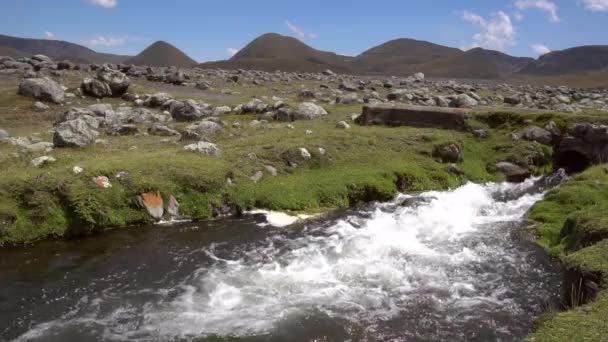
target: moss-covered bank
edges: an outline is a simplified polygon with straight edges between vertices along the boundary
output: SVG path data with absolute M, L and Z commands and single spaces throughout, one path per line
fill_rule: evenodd
M 548 193 L 544 200 L 538 203 L 531 209 L 530 217 L 535 223 L 534 229 L 538 235 L 538 243 L 547 249 L 549 253 L 561 260 L 566 270 L 564 301 L 566 311 L 551 311 L 539 320 L 536 331 L 529 337 L 529 341 L 602 341 L 608 338 L 608 184 L 608 166 L 602 165 L 592 168 L 574 177 L 569 181 Z
M 222 157 L 211 157 L 185 151 L 174 141 L 152 136 L 103 137 L 109 142 L 80 149 L 56 149 L 51 153 L 58 161 L 40 168 L 30 167 L 29 160 L 43 153 L 24 155 L 9 145 L 2 145 L 0 177 L 0 244 L 18 244 L 46 238 L 66 237 L 98 232 L 108 228 L 137 225 L 153 222 L 144 209 L 138 208 L 135 198 L 143 192 L 158 191 L 167 199 L 172 194 L 181 203 L 181 213 L 196 220 L 209 219 L 231 211 L 253 208 L 295 211 L 320 211 L 351 206 L 359 202 L 390 199 L 397 191 L 417 191 L 455 187 L 466 181 L 484 182 L 500 180 L 504 177 L 495 170 L 494 163 L 506 160 L 530 165 L 534 172 L 541 173 L 551 169 L 551 148 L 532 142 L 511 140 L 510 133 L 522 124 L 522 120 L 512 120 L 512 115 L 482 115 L 469 121 L 471 128 L 482 128 L 488 131 L 488 138 L 476 139 L 471 132 L 407 127 L 363 127 L 355 125 L 346 130 L 336 129 L 334 125 L 361 106 L 327 106 L 330 114 L 322 119 L 293 123 L 293 130 L 280 123 L 232 128 L 232 123 L 252 121 L 253 115 L 225 115 L 227 132 L 210 138 L 224 151 Z M 461 158 L 456 168 L 433 157 L 433 149 L 445 143 L 454 143 L 461 147 Z M 107 176 L 112 184 L 112 188 L 102 189 L 90 180 L 96 176 Z M 313 155 L 310 160 L 298 159 L 298 150 L 303 146 Z M 257 184 L 249 178 L 258 171 L 264 171 L 264 176 Z M 71 172 L 75 165 L 85 170 L 78 175 Z M 277 177 L 267 171 L 268 165 L 277 170 Z M 540 125 L 549 118 L 537 118 Z

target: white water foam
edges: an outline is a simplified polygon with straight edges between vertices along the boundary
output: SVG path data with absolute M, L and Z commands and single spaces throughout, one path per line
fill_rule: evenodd
M 505 222 L 518 222 L 535 202 L 542 198 L 542 194 L 527 194 L 512 200 L 496 201 L 496 194 L 529 188 L 534 184 L 531 180 L 520 185 L 504 184 L 481 185 L 470 183 L 452 191 L 424 193 L 418 196 L 426 200 L 414 207 L 401 207 L 396 204 L 413 196 L 401 195 L 392 203 L 379 205 L 367 215 L 349 217 L 324 227 L 315 226 L 294 239 L 277 234 L 254 246 L 244 246 L 237 257 L 225 258 L 212 246 L 205 251 L 214 262 L 211 266 L 198 269 L 177 287 L 164 292 L 178 293 L 172 296 L 162 295 L 130 314 L 127 306 L 107 315 L 93 314 L 98 324 L 104 327 L 106 337 L 135 339 L 139 336 L 157 336 L 160 340 L 165 339 L 216 334 L 221 335 L 242 336 L 267 333 L 279 322 L 295 314 L 312 310 L 355 323 L 387 320 L 415 307 L 415 302 L 423 298 L 441 311 L 450 308 L 468 309 L 480 304 L 507 307 L 516 312 L 519 308 L 502 284 L 504 275 L 494 269 L 485 273 L 479 265 L 526 263 L 521 256 L 497 243 L 488 243 L 486 239 L 477 239 L 471 244 L 471 237 L 490 233 L 491 240 L 505 239 L 509 232 L 492 228 Z M 126 316 L 138 321 L 137 325 L 127 326 L 119 322 L 130 320 Z M 38 336 L 41 331 L 30 331 L 28 336 Z M 50 329 L 47 324 L 37 327 L 43 330 Z

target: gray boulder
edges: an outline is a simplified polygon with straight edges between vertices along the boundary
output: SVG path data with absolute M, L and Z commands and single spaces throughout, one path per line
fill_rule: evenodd
M 468 95 L 466 94 L 460 94 L 454 98 L 450 103 L 450 107 L 461 108 L 470 108 L 478 105 L 478 101 L 477 101 Z
M 38 100 L 56 103 L 62 103 L 64 99 L 64 91 L 61 85 L 49 78 L 31 78 L 22 80 L 19 86 L 19 94 L 24 96 L 33 97 Z
M 112 94 L 112 90 L 108 84 L 97 79 L 89 78 L 84 78 L 81 85 L 81 89 L 84 95 L 99 98 L 110 97 Z
M 519 183 L 525 181 L 531 174 L 529 170 L 518 165 L 510 162 L 499 162 L 495 164 L 497 170 L 505 175 L 507 182 Z
M 171 128 L 167 126 L 158 124 L 154 124 L 153 126 L 149 128 L 148 132 L 150 135 L 165 136 L 172 136 L 181 137 L 181 135 L 178 131 Z
M 298 106 L 297 110 L 293 114 L 293 118 L 301 120 L 310 120 L 325 116 L 329 113 L 322 107 L 311 102 L 303 102 Z
M 200 104 L 193 100 L 186 100 L 184 101 L 175 101 L 171 103 L 169 110 L 173 119 L 177 121 L 183 122 L 188 121 L 194 121 L 201 118 L 206 115 L 203 110 L 207 107 Z
M 199 142 L 185 146 L 184 145 L 184 150 L 189 151 L 196 152 L 204 154 L 211 156 L 220 156 L 221 154 L 221 150 L 215 144 L 207 142 L 199 141 Z
M 97 75 L 97 79 L 105 83 L 110 87 L 112 96 L 117 97 L 124 95 L 127 91 L 130 85 L 130 79 L 123 73 L 119 71 L 114 70 L 107 68 L 103 68 L 98 71 Z
M 535 141 L 546 145 L 550 145 L 553 140 L 552 134 L 548 131 L 542 128 L 532 125 L 530 125 L 512 134 L 513 140 L 519 140 L 524 139 L 530 141 Z
M 150 106 L 151 107 L 158 107 L 162 106 L 168 101 L 172 99 L 172 98 L 169 94 L 165 93 L 158 93 L 153 95 L 146 101 L 146 105 Z
M 53 138 L 54 147 L 83 147 L 94 143 L 98 133 L 87 121 L 82 118 L 72 120 L 63 122 L 56 128 Z
M 10 134 L 6 131 L 2 129 L 0 129 L 0 139 L 6 139 L 10 137 Z
M 202 121 L 198 123 L 191 125 L 186 128 L 187 131 L 194 132 L 200 136 L 206 136 L 214 134 L 219 134 L 224 132 L 223 127 L 219 124 L 215 122 L 209 121 Z

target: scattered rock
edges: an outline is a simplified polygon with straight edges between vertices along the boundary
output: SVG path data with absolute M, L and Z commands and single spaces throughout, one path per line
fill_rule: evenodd
M 32 97 L 38 100 L 52 102 L 58 104 L 64 102 L 64 90 L 59 84 L 49 78 L 31 78 L 22 80 L 19 86 L 19 94 L 25 96 Z
M 343 121 L 341 121 L 336 124 L 336 128 L 341 129 L 349 129 L 350 127 L 350 126 L 347 122 Z
M 461 155 L 461 149 L 459 145 L 454 143 L 445 144 L 436 146 L 435 147 L 432 153 L 433 157 L 440 159 L 443 163 L 455 163 L 461 160 L 462 156 Z
M 264 175 L 262 171 L 257 171 L 254 175 L 249 178 L 255 183 L 259 182 L 263 177 Z
M 221 156 L 221 150 L 215 144 L 207 142 L 199 141 L 199 142 L 185 146 L 184 145 L 184 150 L 189 151 L 197 152 L 211 156 Z
M 164 205 L 162 197 L 159 192 L 153 193 L 155 192 L 149 192 L 141 194 L 138 198 L 138 201 L 141 206 L 145 208 L 152 217 L 158 221 L 162 219 L 164 212 Z
M 306 160 L 310 160 L 312 157 L 308 150 L 305 148 L 299 148 L 299 149 L 302 159 Z
M 54 163 L 56 160 L 56 159 L 50 156 L 42 156 L 32 160 L 30 164 L 34 167 L 36 167 L 37 168 L 50 163 Z
M 171 195 L 169 199 L 169 203 L 167 209 L 167 213 L 172 217 L 179 217 L 179 209 L 180 205 L 179 203 L 173 195 Z
M 304 102 L 299 105 L 297 110 L 294 113 L 294 118 L 300 120 L 312 120 L 322 116 L 326 116 L 328 114 L 324 108 L 311 102 Z
M 548 131 L 542 128 L 532 125 L 530 125 L 512 134 L 512 140 L 518 140 L 523 139 L 531 141 L 535 141 L 547 145 L 551 145 L 553 138 L 552 134 Z
M 92 178 L 92 182 L 101 188 L 102 188 L 106 189 L 112 187 L 112 185 L 109 180 L 108 177 L 104 176 L 97 176 Z
M 529 170 L 518 165 L 510 162 L 499 162 L 495 165 L 497 170 L 504 174 L 508 182 L 519 183 L 525 181 L 531 174 Z
M 50 107 L 42 102 L 36 101 L 34 105 L 35 109 L 40 112 L 43 112 L 49 109 Z
M 98 133 L 91 124 L 84 119 L 80 118 L 63 122 L 56 128 L 53 138 L 53 143 L 55 147 L 83 147 L 95 143 Z

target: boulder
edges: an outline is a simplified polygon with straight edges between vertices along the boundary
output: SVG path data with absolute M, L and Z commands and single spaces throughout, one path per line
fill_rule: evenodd
M 120 124 L 122 125 L 112 126 L 107 128 L 106 130 L 106 134 L 112 136 L 119 136 L 134 135 L 140 133 L 140 132 L 138 128 L 135 124 Z
M 167 213 L 172 217 L 178 217 L 179 215 L 179 209 L 180 205 L 179 203 L 173 195 L 171 195 L 169 199 L 169 203 L 167 209 Z
M 200 136 L 207 136 L 209 135 L 223 133 L 224 131 L 223 127 L 219 124 L 215 122 L 205 120 L 195 124 L 191 125 L 186 128 L 187 131 L 194 132 Z
M 6 131 L 2 129 L 0 129 L 0 139 L 5 139 L 10 138 L 10 134 Z
M 153 126 L 149 128 L 148 132 L 150 135 L 165 136 L 172 136 L 181 137 L 181 135 L 178 131 L 161 124 L 154 124 Z
M 153 193 L 155 192 L 149 192 L 141 194 L 138 198 L 138 201 L 141 206 L 145 208 L 152 217 L 157 220 L 161 220 L 163 216 L 164 212 L 164 208 L 163 201 L 162 197 L 159 192 Z
M 512 134 L 512 140 L 519 140 L 524 139 L 530 141 L 535 141 L 546 145 L 550 145 L 553 140 L 552 134 L 548 131 L 542 128 L 532 125 L 530 125 Z
M 112 90 L 108 84 L 99 80 L 91 78 L 84 78 L 81 84 L 81 89 L 84 95 L 93 97 L 98 98 L 110 97 L 112 94 Z
M 318 105 L 311 102 L 304 102 L 299 105 L 297 109 L 293 114 L 294 119 L 303 120 L 310 120 L 318 118 L 322 116 L 326 116 L 328 114 L 326 110 L 322 107 Z
M 53 138 L 54 147 L 83 147 L 94 143 L 98 133 L 85 119 L 80 118 L 63 122 L 56 128 Z
M 450 143 L 448 144 L 444 144 L 435 146 L 432 155 L 436 158 L 440 159 L 444 163 L 455 163 L 461 160 L 462 156 L 461 155 L 461 149 L 459 145 L 454 143 Z
M 193 100 L 186 100 L 182 101 L 173 101 L 170 106 L 169 111 L 171 115 L 174 120 L 179 122 L 190 121 L 194 121 L 199 119 L 205 116 L 204 110 L 206 107 Z
M 64 98 L 64 91 L 61 85 L 49 78 L 29 78 L 21 81 L 19 87 L 19 94 L 25 96 L 32 97 L 38 100 L 51 102 L 59 104 L 63 102 Z
M 529 170 L 518 165 L 510 162 L 499 162 L 495 164 L 497 170 L 505 175 L 507 182 L 519 183 L 525 181 L 531 174 Z
M 461 108 L 470 108 L 478 105 L 478 101 L 466 94 L 460 94 L 454 98 L 450 103 L 450 107 Z
M 170 95 L 166 93 L 158 93 L 153 95 L 146 101 L 146 105 L 147 105 L 151 107 L 158 107 L 162 106 L 168 101 L 172 99 L 171 95 Z
M 107 68 L 101 68 L 97 74 L 97 79 L 105 83 L 110 87 L 112 96 L 117 97 L 124 95 L 127 91 L 130 85 L 130 79 L 123 73 L 119 71 L 114 70 Z
M 47 164 L 52 163 L 56 161 L 56 159 L 50 156 L 42 156 L 32 160 L 30 164 L 34 167 L 36 167 L 37 168 Z
M 356 123 L 364 125 L 410 126 L 419 127 L 428 127 L 452 129 L 465 129 L 468 110 L 460 109 L 406 105 L 404 104 L 370 104 L 363 107 L 363 111 L 361 115 L 356 118 Z
M 221 150 L 215 144 L 207 142 L 199 141 L 199 142 L 185 146 L 184 145 L 184 150 L 189 151 L 196 152 L 204 154 L 211 156 L 221 156 Z
M 350 127 L 350 126 L 347 122 L 343 121 L 341 121 L 336 124 L 336 128 L 341 129 L 349 129 Z

